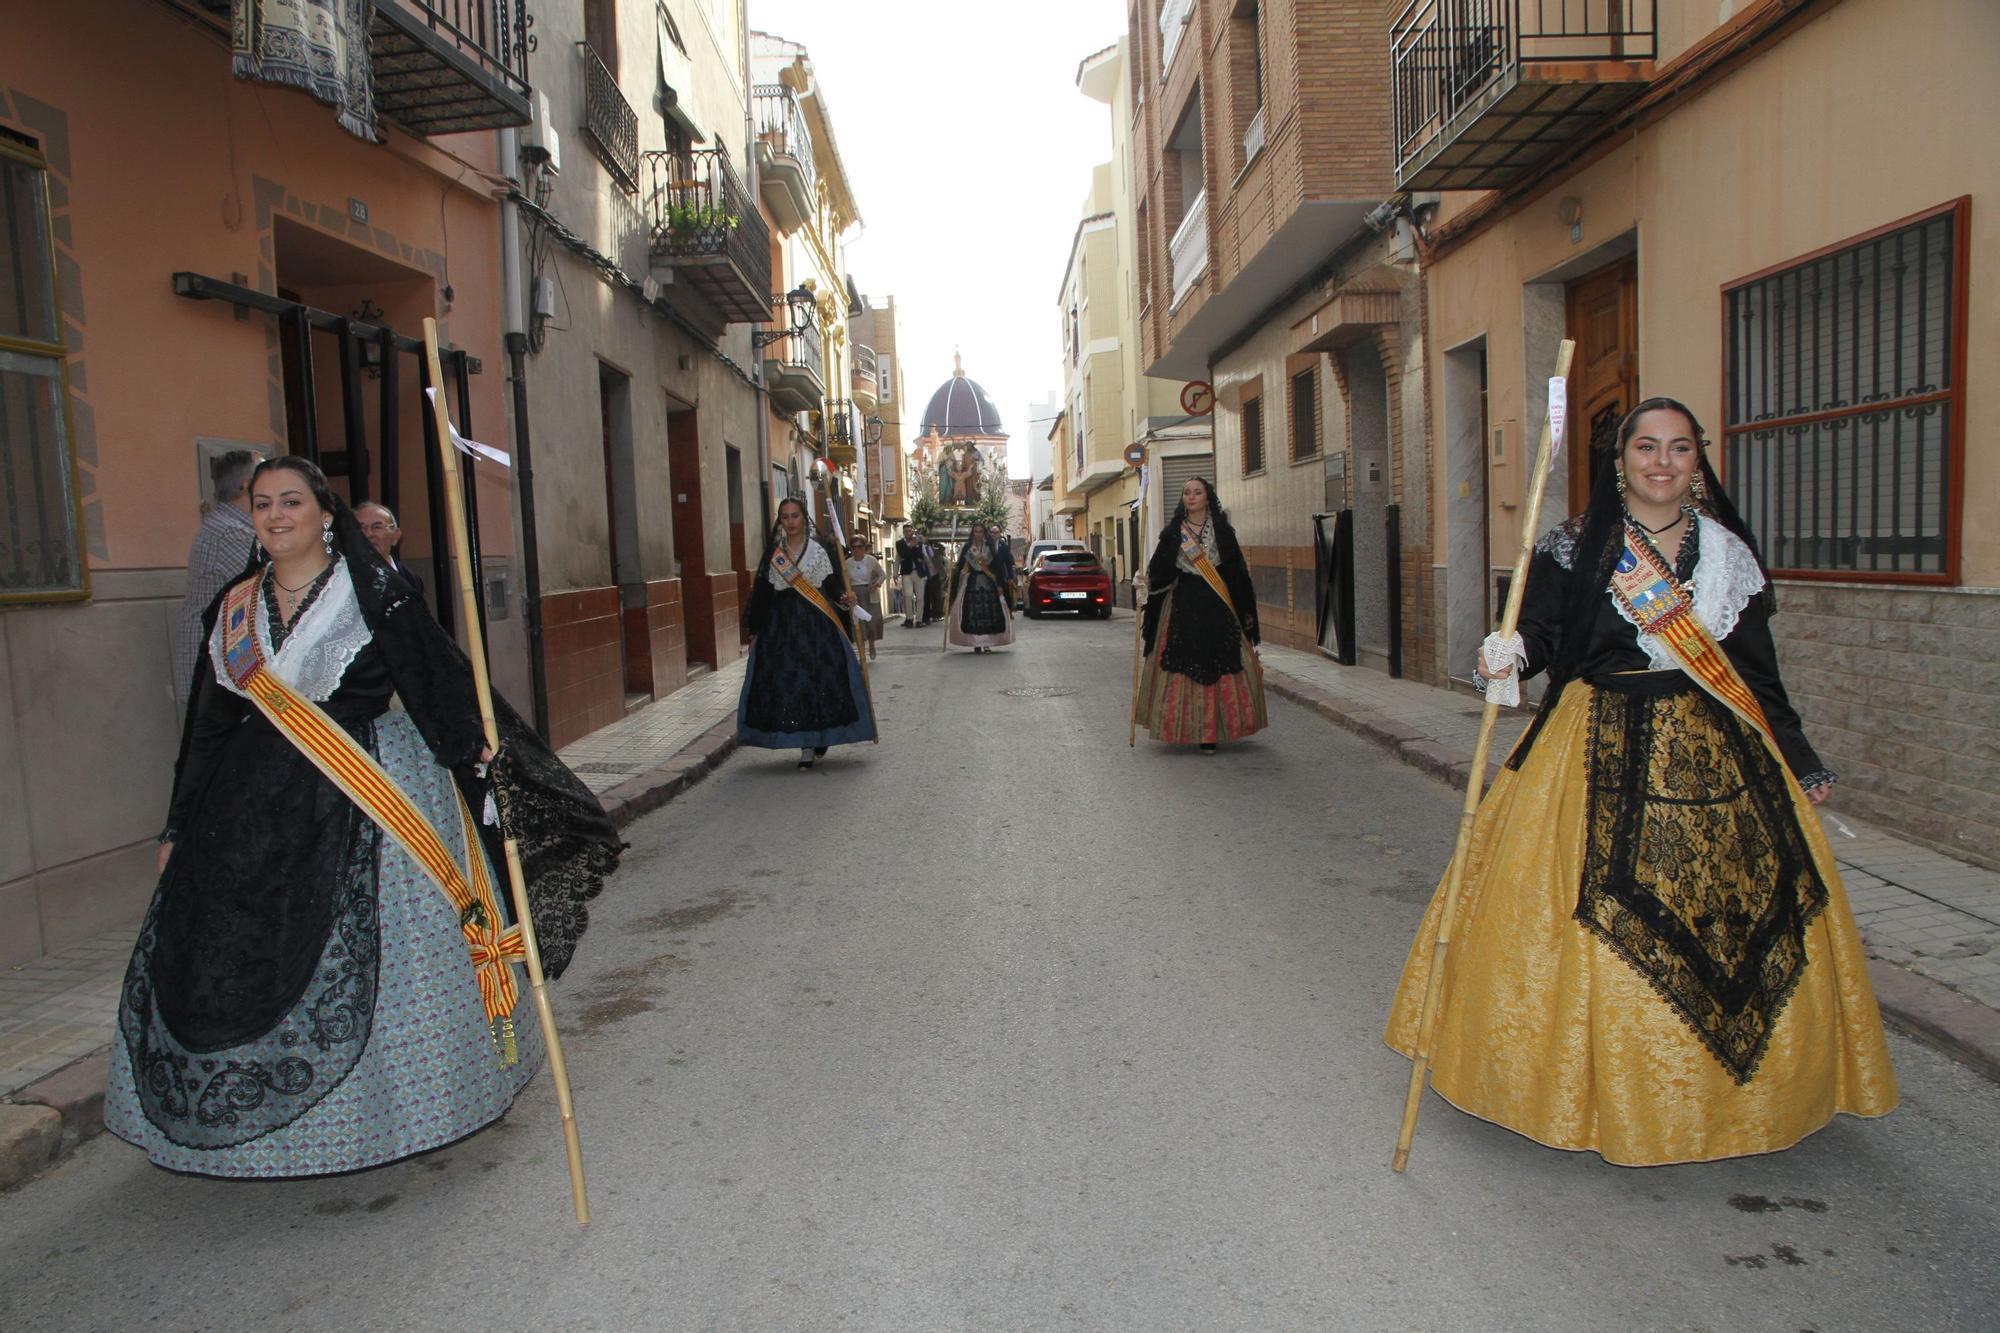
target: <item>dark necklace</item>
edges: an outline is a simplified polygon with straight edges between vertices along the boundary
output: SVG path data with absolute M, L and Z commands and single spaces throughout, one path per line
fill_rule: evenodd
M 1674 519 L 1665 524 L 1658 527 L 1651 526 L 1638 519 L 1635 515 L 1630 515 L 1628 510 L 1628 517 L 1650 535 L 1658 535 L 1676 526 L 1684 520 L 1687 516 L 1685 511 L 1678 513 Z
M 282 583 L 277 577 L 274 570 L 272 576 L 273 581 L 280 589 L 289 594 L 296 595 L 308 588 L 325 577 L 332 567 L 331 560 L 304 584 L 293 587 Z

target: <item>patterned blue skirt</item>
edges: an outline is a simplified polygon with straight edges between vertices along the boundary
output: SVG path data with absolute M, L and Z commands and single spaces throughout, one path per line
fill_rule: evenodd
M 499 1118 L 540 1066 L 543 1046 L 526 977 L 516 968 L 521 997 L 514 1014 L 520 1063 L 502 1070 L 455 911 L 443 893 L 391 839 L 382 838 L 379 867 L 379 977 L 372 1027 L 358 1062 L 334 1088 L 297 1118 L 261 1137 L 227 1146 L 190 1147 L 176 1141 L 146 1116 L 125 1039 L 113 1040 L 105 1110 L 106 1129 L 145 1150 L 154 1164 L 177 1171 L 219 1177 L 278 1178 L 338 1173 L 376 1166 L 456 1141 Z M 375 720 L 378 760 L 441 834 L 454 857 L 464 856 L 463 840 L 453 779 L 434 759 L 407 713 L 395 709 Z M 202 1063 L 256 1058 L 247 1046 L 243 1052 L 173 1053 Z

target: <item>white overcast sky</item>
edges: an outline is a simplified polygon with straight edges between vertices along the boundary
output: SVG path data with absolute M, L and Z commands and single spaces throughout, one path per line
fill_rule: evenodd
M 878 304 L 889 294 L 897 298 L 906 395 L 914 401 L 897 405 L 910 439 L 930 394 L 951 373 L 954 348 L 962 352 L 967 373 L 990 393 L 1010 436 L 1010 473 L 1025 477 L 1027 432 L 1049 427 L 1025 422 L 1029 401 L 1061 391 L 1061 354 L 1055 299 L 1093 168 L 1110 157 L 1109 109 L 1077 92 L 1074 75 L 1082 58 L 1114 42 L 1123 32 L 1126 7 L 1117 0 L 1020 0 L 1007 4 L 969 4 L 951 0 L 747 0 L 750 26 L 805 45 L 824 91 L 843 165 L 851 179 L 864 225 L 850 236 L 849 261 L 857 285 Z

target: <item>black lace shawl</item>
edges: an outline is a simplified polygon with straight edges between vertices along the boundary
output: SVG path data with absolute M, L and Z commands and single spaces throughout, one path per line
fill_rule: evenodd
M 761 634 L 769 619 L 773 599 L 780 591 L 771 585 L 769 575 L 773 559 L 781 541 L 775 537 L 767 546 L 758 566 L 752 585 L 746 620 L 750 633 L 753 637 Z M 832 567 L 831 574 L 818 585 L 822 594 L 838 615 L 843 628 L 851 640 L 853 632 L 853 624 L 849 611 L 843 604 L 846 589 L 843 579 L 843 557 L 831 542 L 809 535 L 808 540 L 817 544 L 826 554 Z
M 1247 565 L 1231 523 L 1218 509 L 1211 509 L 1218 551 L 1217 570 L 1228 590 L 1245 639 L 1254 646 L 1260 642 L 1256 593 Z M 1181 519 L 1179 510 L 1163 529 L 1147 567 L 1147 601 L 1143 613 L 1142 634 L 1145 651 L 1150 654 L 1156 636 L 1160 614 L 1166 595 L 1180 576 L 1179 566 Z
M 472 811 L 479 812 L 493 793 L 508 832 L 517 838 L 545 974 L 560 977 L 587 925 L 587 901 L 601 891 L 605 878 L 615 870 L 623 844 L 595 796 L 496 691 L 493 697 L 501 744 L 496 762 L 483 773 L 477 760 L 485 740 L 470 661 L 448 637 L 407 580 L 388 568 L 370 546 L 348 507 L 336 497 L 334 531 L 340 555 L 347 562 L 359 607 L 374 639 L 348 675 L 375 661 L 437 760 L 450 771 Z M 204 651 L 191 695 L 176 770 L 167 836 L 185 824 L 191 804 L 207 791 L 212 766 L 234 720 L 248 716 L 252 705 L 215 682 Z M 500 829 L 480 824 L 494 869 L 506 875 Z M 204 616 L 205 634 L 211 631 L 226 587 Z M 503 910 L 512 915 L 502 879 Z

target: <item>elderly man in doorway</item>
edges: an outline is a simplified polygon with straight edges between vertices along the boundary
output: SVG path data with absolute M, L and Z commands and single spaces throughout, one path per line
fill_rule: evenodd
M 186 590 L 174 637 L 174 686 L 177 700 L 185 702 L 190 692 L 195 665 L 204 641 L 203 617 L 223 587 L 246 570 L 256 542 L 250 515 L 249 482 L 261 455 L 251 450 L 232 450 L 214 458 L 210 465 L 212 503 L 207 508 L 189 552 Z
M 392 571 L 400 575 L 411 585 L 420 601 L 425 597 L 425 584 L 414 569 L 400 564 L 394 552 L 401 538 L 400 528 L 393 512 L 379 502 L 365 501 L 354 507 L 355 516 L 370 544 Z

